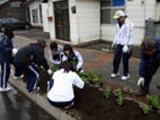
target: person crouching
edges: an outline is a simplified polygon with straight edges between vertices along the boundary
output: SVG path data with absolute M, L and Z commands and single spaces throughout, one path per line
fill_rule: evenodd
M 84 87 L 84 83 L 80 77 L 76 73 L 71 70 L 71 66 L 69 62 L 67 61 L 65 61 L 61 63 L 59 67 L 59 70 L 55 72 L 53 76 L 52 75 L 52 80 L 50 80 L 49 85 L 49 90 L 47 96 L 48 100 L 50 103 L 52 105 L 56 107 L 68 108 L 74 105 L 74 98 L 75 98 L 73 86 L 76 86 L 81 89 Z
M 82 66 L 83 66 L 83 59 L 81 55 L 78 51 L 74 50 L 73 49 L 71 45 L 67 44 L 65 45 L 64 46 L 63 51 L 64 53 L 62 57 L 62 61 L 67 61 L 71 64 L 72 68 L 73 71 L 80 72 L 84 72 L 84 70 Z

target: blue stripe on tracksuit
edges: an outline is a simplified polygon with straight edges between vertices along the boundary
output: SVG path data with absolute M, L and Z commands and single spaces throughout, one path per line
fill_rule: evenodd
M 1 73 L 0 86 L 2 88 L 6 88 L 7 86 L 8 81 L 10 73 L 10 63 L 6 62 L 1 62 L 1 71 L 2 69 Z
M 32 64 L 28 66 L 27 77 L 27 90 L 30 92 L 36 90 L 39 78 L 39 75 L 40 71 L 37 65 L 33 64 Z
M 1 88 L 5 88 L 7 87 L 7 83 L 9 78 L 10 72 L 10 64 L 12 61 L 12 57 L 13 59 L 11 52 L 12 54 L 13 43 L 12 45 L 12 40 L 10 39 L 5 35 L 4 34 L 1 38 L 0 43 L 0 58 L 1 70 L 0 85 Z

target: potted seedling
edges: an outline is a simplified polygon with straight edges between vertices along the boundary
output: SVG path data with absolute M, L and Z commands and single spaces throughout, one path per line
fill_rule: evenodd
M 94 73 L 92 77 L 92 82 L 95 82 L 93 83 L 101 87 L 103 86 L 102 79 L 103 74 L 101 73 L 96 74 L 98 73 Z
M 77 73 L 81 78 L 83 80 L 87 83 L 89 83 L 88 76 L 87 77 L 86 73 Z
M 160 109 L 159 101 L 158 96 L 153 96 L 147 95 L 147 99 L 149 100 L 149 104 L 150 104 L 152 109 L 157 111 L 158 110 Z
M 146 115 L 148 115 L 150 111 L 150 106 L 148 105 L 144 105 L 142 109 L 143 110 L 143 114 Z
M 52 63 L 51 68 L 51 69 L 54 73 L 58 68 L 58 65 L 53 65 Z
M 104 96 L 108 99 L 109 98 L 111 94 L 111 90 L 110 87 L 105 87 L 107 86 L 103 87 L 103 92 Z
M 123 103 L 124 99 L 122 93 L 122 92 L 119 88 L 117 95 L 117 99 L 116 100 L 117 104 L 121 106 Z

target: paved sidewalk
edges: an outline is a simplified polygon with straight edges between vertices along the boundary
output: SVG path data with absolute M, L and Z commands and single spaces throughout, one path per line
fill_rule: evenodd
M 120 76 L 115 79 L 110 78 L 110 75 L 112 71 L 112 64 L 113 54 L 109 53 L 100 52 L 95 50 L 91 50 L 76 48 L 79 52 L 80 51 L 84 59 L 84 70 L 87 71 L 93 71 L 97 73 L 103 73 L 103 77 L 104 83 L 111 86 L 115 88 L 120 87 L 130 88 L 134 90 L 135 91 L 139 90 L 138 89 L 137 85 L 137 81 L 139 77 L 138 73 L 139 65 L 139 60 L 135 58 L 131 58 L 130 63 L 130 71 L 131 77 L 130 79 L 126 81 L 122 81 L 120 78 L 122 77 Z M 14 45 L 19 48 L 28 44 L 35 41 L 24 37 L 16 36 L 14 40 Z M 151 83 L 151 94 L 155 94 L 160 96 L 160 92 L 157 88 L 158 81 L 160 80 L 160 73 L 159 75 L 160 71 L 158 71 L 156 75 L 154 77 Z M 48 59 L 49 48 L 47 48 L 46 51 L 46 56 Z M 120 70 L 121 76 L 122 74 L 123 68 L 121 65 Z

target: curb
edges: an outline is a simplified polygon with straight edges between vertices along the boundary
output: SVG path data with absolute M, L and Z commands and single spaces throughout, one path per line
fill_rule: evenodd
M 50 113 L 50 115 L 58 120 L 76 120 L 76 119 L 72 117 L 64 111 L 55 107 L 51 106 L 47 100 L 46 96 L 45 95 L 41 95 L 38 93 L 32 92 L 34 93 L 29 93 L 26 89 L 26 87 L 24 83 L 23 82 L 19 80 L 14 80 L 12 79 L 8 82 L 19 91 L 23 93 L 28 98 L 35 103 L 40 107 L 45 110 L 49 115 Z

